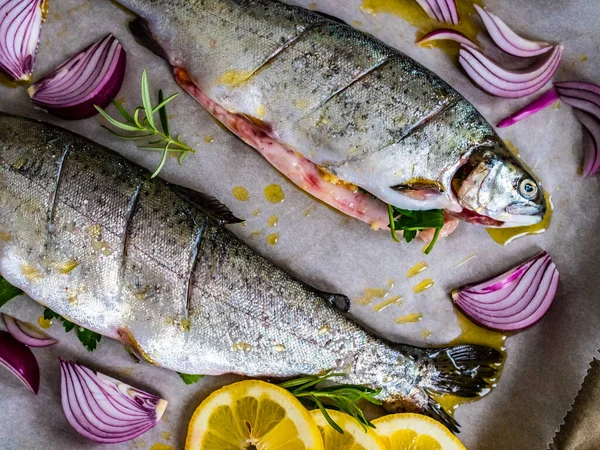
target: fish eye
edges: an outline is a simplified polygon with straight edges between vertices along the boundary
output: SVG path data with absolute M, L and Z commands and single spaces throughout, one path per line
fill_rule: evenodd
M 521 195 L 527 199 L 531 199 L 535 198 L 538 192 L 538 187 L 536 183 L 532 180 L 527 178 L 522 180 L 519 185 L 519 191 Z

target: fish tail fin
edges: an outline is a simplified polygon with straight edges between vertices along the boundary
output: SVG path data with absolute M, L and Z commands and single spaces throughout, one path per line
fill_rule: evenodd
M 459 346 L 425 350 L 425 355 L 434 368 L 434 372 L 428 384 L 423 387 L 428 401 L 424 412 L 442 423 L 454 432 L 459 432 L 459 425 L 450 413 L 432 397 L 432 393 L 453 395 L 466 398 L 473 398 L 483 395 L 492 385 L 492 381 L 501 367 L 503 359 L 502 353 L 495 349 L 486 346 L 476 345 L 457 345 Z

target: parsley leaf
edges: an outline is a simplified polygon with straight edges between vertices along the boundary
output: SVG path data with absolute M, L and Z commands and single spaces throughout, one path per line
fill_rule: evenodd
M 97 346 L 97 344 L 101 339 L 101 335 L 85 328 L 77 326 L 77 336 L 87 350 L 91 352 L 95 350 Z M 48 308 L 45 308 L 43 315 L 46 320 L 58 319 L 61 320 L 64 328 L 67 333 L 76 327 L 76 325 Z
M 205 376 L 203 375 L 197 375 L 185 374 L 177 372 L 186 385 L 190 385 L 195 383 L 197 382 Z
M 13 298 L 24 293 L 19 289 L 9 284 L 4 278 L 0 276 L 0 307 L 1 307 Z
M 436 229 L 434 237 L 429 245 L 423 253 L 429 254 L 433 248 L 439 236 L 444 223 L 444 214 L 443 210 L 439 209 L 419 211 L 406 210 L 388 205 L 389 223 L 393 239 L 398 243 L 397 231 L 402 229 L 404 238 L 408 243 L 415 239 L 417 232 L 426 229 L 432 228 Z

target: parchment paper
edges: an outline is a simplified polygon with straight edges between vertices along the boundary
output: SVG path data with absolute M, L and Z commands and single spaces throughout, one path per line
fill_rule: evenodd
M 454 235 L 438 243 L 431 256 L 424 257 L 421 244 L 395 244 L 386 232 L 374 232 L 366 225 L 337 213 L 300 192 L 275 171 L 257 153 L 223 130 L 190 98 L 182 94 L 170 108 L 171 127 L 198 151 L 181 167 L 171 158 L 163 172 L 165 178 L 217 196 L 248 224 L 231 228 L 247 243 L 293 274 L 322 288 L 344 293 L 357 300 L 367 288 L 383 288 L 404 297 L 404 303 L 375 314 L 371 307 L 353 305 L 353 315 L 390 339 L 421 345 L 445 344 L 461 333 L 447 293 L 459 285 L 496 274 L 544 249 L 551 253 L 561 273 L 561 285 L 553 307 L 538 325 L 507 339 L 508 361 L 498 387 L 481 401 L 459 408 L 457 418 L 463 427 L 460 437 L 469 449 L 546 449 L 577 393 L 590 361 L 600 345 L 598 254 L 600 243 L 596 225 L 600 217 L 599 178 L 583 179 L 577 172 L 582 160 L 581 128 L 568 107 L 550 108 L 500 133 L 514 144 L 553 196 L 555 211 L 551 228 L 544 235 L 527 237 L 503 248 L 492 241 L 483 228 L 462 223 Z M 61 340 L 56 347 L 34 350 L 42 371 L 41 393 L 34 398 L 8 371 L 0 370 L 0 449 L 117 449 L 148 448 L 157 441 L 183 448 L 187 424 L 198 403 L 217 386 L 230 382 L 234 377 L 209 377 L 194 386 L 185 386 L 174 372 L 132 362 L 121 345 L 106 338 L 91 355 L 56 323 L 49 332 Z M 61 410 L 57 355 L 73 358 L 130 383 L 151 389 L 171 401 L 164 420 L 153 430 L 133 442 L 104 447 L 87 441 L 72 431 Z M 129 110 L 141 102 L 138 90 L 141 70 L 148 69 L 151 86 L 170 93 L 178 90 L 165 63 L 134 42 L 125 26 L 129 16 L 107 0 L 54 0 L 43 29 L 35 73 L 37 77 L 108 32 L 116 34 L 128 52 L 127 76 L 120 97 Z M 563 42 L 566 53 L 557 78 L 598 80 L 600 61 L 598 52 L 600 3 L 589 0 L 489 0 L 486 5 L 518 30 L 533 36 Z M 413 46 L 415 30 L 400 18 L 384 14 L 373 16 L 361 12 L 359 0 L 317 0 L 316 8 L 349 22 L 360 21 L 360 27 L 402 50 L 436 72 L 471 100 L 493 124 L 527 101 L 494 99 L 475 88 L 457 69 L 456 63 L 438 51 Z M 98 117 L 78 122 L 60 122 L 32 109 L 24 89 L 0 88 L 0 109 L 54 122 L 100 142 L 149 168 L 155 168 L 159 157 L 136 149 L 133 143 L 120 141 L 101 129 Z M 2 309 L 22 319 L 35 322 L 43 309 L 32 301 L 21 297 Z M 274 206 L 265 199 L 262 189 L 273 182 L 282 186 L 287 200 Z M 409 281 L 405 275 L 410 267 L 426 259 L 430 269 Z M 423 294 L 413 294 L 412 287 L 427 276 L 435 279 L 435 286 Z M 418 311 L 424 315 L 419 323 L 397 325 L 394 318 Z M 236 201 L 232 195 L 233 186 L 245 186 L 251 194 L 249 202 Z M 267 234 L 280 232 L 278 245 L 266 245 Z M 267 227 L 267 218 L 274 214 L 280 217 L 276 229 Z M 476 257 L 459 267 L 459 263 L 475 253 Z M 431 337 L 426 341 L 421 332 L 430 329 Z M 395 280 L 394 288 L 388 289 L 388 280 Z M 212 143 L 204 141 L 207 136 L 215 136 Z M 296 1 L 308 7 L 308 0 Z M 580 62 L 580 54 L 590 58 Z

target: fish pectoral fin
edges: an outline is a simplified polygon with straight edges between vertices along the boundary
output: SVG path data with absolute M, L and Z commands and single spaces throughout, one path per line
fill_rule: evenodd
M 439 182 L 432 180 L 418 179 L 390 187 L 400 193 L 416 200 L 425 200 L 443 195 L 444 190 Z
M 244 220 L 236 217 L 229 208 L 214 197 L 179 185 L 169 184 L 170 187 L 178 196 L 187 201 L 205 213 L 212 218 L 218 221 L 220 225 L 232 224 L 244 222 Z
M 129 22 L 128 27 L 138 43 L 145 47 L 164 60 L 169 61 L 168 55 L 156 40 L 153 35 L 146 20 L 140 17 L 137 17 Z

